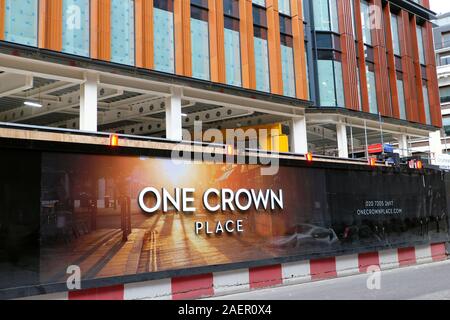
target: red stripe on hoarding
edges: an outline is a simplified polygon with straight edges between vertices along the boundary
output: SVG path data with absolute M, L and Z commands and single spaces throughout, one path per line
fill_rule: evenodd
M 117 285 L 117 286 L 89 289 L 84 290 L 70 291 L 68 295 L 69 300 L 124 300 L 124 285 Z
M 319 280 L 333 278 L 337 277 L 336 263 L 336 259 L 337 258 L 333 257 L 331 258 L 312 260 L 310 262 L 310 266 L 311 276 L 312 280 Z
M 435 261 L 440 261 L 445 260 L 447 259 L 446 252 L 445 244 L 443 243 L 439 243 L 441 244 L 433 244 L 429 247 L 431 247 L 431 254 L 434 262 Z
M 174 300 L 186 300 L 193 299 L 210 296 L 214 296 L 213 281 L 213 274 L 207 274 L 185 277 L 172 278 L 171 282 L 172 290 L 172 296 Z
M 367 273 L 367 269 L 372 266 L 376 266 L 378 267 L 380 266 L 379 253 L 377 252 L 373 252 L 369 253 L 359 254 L 358 259 L 359 267 L 359 271 L 362 273 Z
M 416 264 L 415 248 L 413 247 L 409 247 L 411 248 L 402 248 L 398 249 L 398 258 L 400 267 L 402 267 Z
M 267 266 L 254 268 L 250 268 L 249 271 L 250 288 L 253 289 L 269 287 L 278 285 L 282 284 L 282 265 L 274 265 L 272 266 Z

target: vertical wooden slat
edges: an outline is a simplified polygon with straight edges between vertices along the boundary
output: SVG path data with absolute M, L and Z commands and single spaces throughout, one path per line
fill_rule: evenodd
M 48 11 L 48 0 L 43 0 L 39 1 L 39 16 L 38 23 L 39 21 L 38 30 L 38 47 L 42 48 L 46 48 L 47 46 L 47 36 L 48 24 L 47 17 L 49 16 Z
M 62 0 L 39 0 L 39 47 L 57 51 L 62 51 L 62 5 Z
M 142 15 L 144 4 L 144 0 L 135 0 L 135 52 L 136 66 L 140 68 L 144 67 L 143 57 L 144 55 L 144 31 L 143 27 L 144 23 L 143 14 Z
M 392 112 L 390 110 L 390 95 L 388 85 L 388 77 L 386 55 L 386 48 L 385 46 L 383 25 L 380 23 L 380 28 L 372 28 L 372 37 L 374 53 L 374 59 L 376 82 L 376 87 L 378 106 L 378 110 L 382 115 L 387 116 L 392 116 Z M 382 7 L 381 0 L 373 0 L 371 5 L 375 5 L 382 13 Z M 379 20 L 383 17 L 378 17 Z
M 363 33 L 361 15 L 359 14 L 360 10 L 361 4 L 360 0 L 354 0 L 355 10 L 355 27 L 358 40 L 357 43 L 359 60 L 360 84 L 361 90 L 362 110 L 365 112 L 370 112 L 369 103 L 369 99 L 367 81 L 367 74 L 366 69 L 365 54 L 363 38 Z
M 208 4 L 209 34 L 210 68 L 210 80 L 213 82 L 219 82 L 218 54 L 218 42 L 217 33 L 218 29 L 217 25 L 217 21 L 216 0 L 208 0 Z
M 240 10 L 240 27 L 241 49 L 242 71 L 242 79 L 243 87 L 249 89 L 256 89 L 255 61 L 254 52 L 254 40 L 253 21 L 252 4 L 251 0 L 239 0 Z
M 356 72 L 357 68 L 356 51 L 355 41 L 352 28 L 351 1 L 353 0 L 342 0 L 338 2 L 338 11 L 341 47 L 342 51 L 342 65 L 345 102 L 346 107 L 357 111 L 359 107 L 358 85 L 358 81 Z
M 226 83 L 225 47 L 224 40 L 225 42 L 224 27 L 224 21 L 223 0 L 215 0 L 216 9 L 217 37 L 217 56 L 218 78 L 218 82 L 222 83 Z
M 135 0 L 135 20 L 136 64 L 137 67 L 151 69 L 154 67 L 154 53 L 153 39 L 154 35 L 153 16 L 153 0 Z
M 62 49 L 62 38 L 63 22 L 62 18 L 63 14 L 63 0 L 48 0 L 48 13 L 49 17 L 47 17 L 47 31 L 46 29 L 47 37 L 47 48 L 52 50 L 61 51 Z
M 401 50 L 404 87 L 405 102 L 407 109 L 407 119 L 410 121 L 416 121 L 416 109 L 417 101 L 415 97 L 416 92 L 414 82 L 414 72 L 413 61 L 411 53 L 410 39 L 410 34 L 409 15 L 407 11 L 403 10 L 402 9 L 398 17 L 399 19 L 399 34 Z
M 90 3 L 90 56 L 93 60 L 98 58 L 98 44 L 99 40 L 98 30 L 98 26 L 99 4 L 99 0 L 91 0 Z
M 175 46 L 176 74 L 181 75 L 188 76 L 192 76 L 192 56 L 191 52 L 190 19 L 190 0 L 174 0 Z
M 98 0 L 98 55 L 98 59 L 109 61 L 111 58 L 111 0 Z
M 295 71 L 296 85 L 296 94 L 297 98 L 302 99 L 308 99 L 308 87 L 307 74 L 306 67 L 307 63 L 305 60 L 305 51 L 304 30 L 302 8 L 302 0 L 291 0 L 292 22 L 293 36 L 294 58 Z
M 421 65 L 419 61 L 419 48 L 417 35 L 417 31 L 416 27 L 417 25 L 415 16 L 412 16 L 411 20 L 410 18 L 411 43 L 413 55 L 414 68 L 415 80 L 415 89 L 417 93 L 416 116 L 417 114 L 416 121 L 422 123 L 426 123 L 424 99 L 422 84 L 422 72 Z
M 6 3 L 5 5 L 5 0 L 0 0 L 0 40 L 4 40 L 4 34 L 5 16 L 5 9 Z
M 430 104 L 430 111 L 432 119 L 432 124 L 439 127 L 442 127 L 442 113 L 440 103 L 440 96 L 437 76 L 436 69 L 436 63 L 434 49 L 433 35 L 432 26 L 431 22 L 426 22 L 424 28 L 424 43 L 426 50 L 426 70 L 428 82 L 428 89 Z
M 385 24 L 386 36 L 386 42 L 387 55 L 389 71 L 389 76 L 390 89 L 392 100 L 392 116 L 400 119 L 400 112 L 399 97 L 398 93 L 396 71 L 394 50 L 392 30 L 391 21 L 390 4 L 387 3 L 383 11 Z
M 269 64 L 270 76 L 270 80 L 271 92 L 275 94 L 283 94 L 282 78 L 281 57 L 280 32 L 278 8 L 278 2 L 272 0 L 267 2 L 266 15 L 267 13 L 268 37 Z

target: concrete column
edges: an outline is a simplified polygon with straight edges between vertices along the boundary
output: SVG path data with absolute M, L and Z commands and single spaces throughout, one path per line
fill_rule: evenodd
M 348 145 L 347 132 L 347 128 L 345 124 L 338 123 L 337 125 L 336 123 L 337 135 L 337 140 L 339 157 L 342 158 L 349 158 Z
M 182 105 L 181 96 L 182 94 L 181 89 L 175 88 L 172 92 L 172 96 L 166 100 L 166 138 L 170 140 L 177 141 L 182 141 Z
M 292 119 L 290 123 L 290 138 L 291 152 L 298 154 L 307 154 L 308 150 L 307 131 L 306 118 L 304 117 L 300 117 Z
M 80 93 L 80 130 L 84 131 L 97 132 L 97 105 L 98 82 L 98 78 L 97 74 L 88 72 L 85 76 L 85 82 L 81 84 Z
M 398 141 L 399 147 L 400 157 L 404 158 L 409 156 L 409 151 L 408 140 L 407 135 L 403 134 L 395 137 Z
M 430 132 L 429 138 L 430 150 L 431 164 L 435 164 L 436 157 L 443 154 L 443 150 L 441 136 L 441 131 L 436 131 L 431 133 Z

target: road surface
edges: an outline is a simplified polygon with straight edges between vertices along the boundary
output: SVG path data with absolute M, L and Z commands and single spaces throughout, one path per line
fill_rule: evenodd
M 368 275 L 359 275 L 329 280 L 262 290 L 214 298 L 225 300 L 342 300 L 414 300 L 418 299 L 429 300 L 439 299 L 450 300 L 450 261 L 443 262 L 435 263 L 385 271 L 381 273 L 380 282 L 381 286 L 380 290 L 369 290 L 367 286 Z

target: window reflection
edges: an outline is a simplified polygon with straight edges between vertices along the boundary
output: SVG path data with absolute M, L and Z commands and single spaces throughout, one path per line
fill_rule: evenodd
M 89 0 L 63 0 L 63 16 L 62 47 L 62 51 L 68 53 L 83 56 L 90 56 L 90 12 L 89 8 L 90 2 Z
M 154 3 L 153 13 L 154 23 L 154 66 L 155 70 L 171 73 L 175 73 L 175 59 L 174 36 L 174 15 L 173 0 L 169 0 L 165 1 L 161 0 L 155 0 Z
M 129 65 L 134 65 L 135 56 L 134 47 L 135 49 L 134 20 L 134 0 L 111 0 L 111 61 Z
M 16 43 L 31 46 L 37 46 L 38 36 L 38 0 L 5 0 L 5 15 L 4 36 L 5 40 Z

